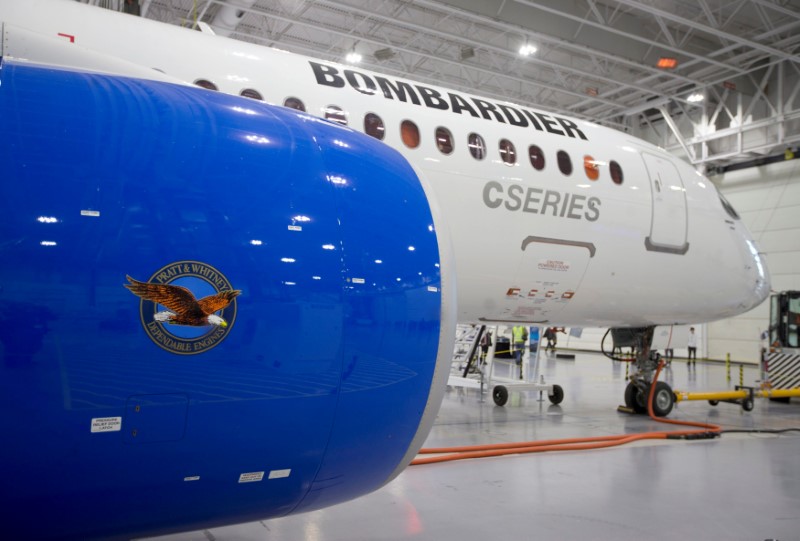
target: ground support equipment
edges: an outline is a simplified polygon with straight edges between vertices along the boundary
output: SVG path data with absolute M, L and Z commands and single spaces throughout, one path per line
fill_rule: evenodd
M 479 389 L 482 398 L 485 388 L 490 388 L 495 405 L 504 406 L 507 402 L 511 391 L 538 391 L 541 402 L 545 392 L 552 405 L 560 404 L 564 397 L 563 388 L 559 385 L 546 383 L 543 375 L 538 375 L 540 347 L 531 351 L 526 371 L 523 363 L 522 373 L 528 372 L 526 378 L 518 379 L 514 377 L 520 368 L 513 359 L 499 359 L 494 356 L 494 344 L 490 350 L 484 365 L 476 366 L 473 355 L 467 352 L 472 349 L 466 344 L 477 344 L 482 334 L 488 330 L 485 326 L 473 333 L 465 332 L 461 348 L 456 348 L 467 355 L 459 354 L 459 350 L 454 357 L 454 366 L 461 368 L 461 373 L 456 373 L 454 369 L 448 379 L 448 385 L 454 387 Z M 538 337 L 538 333 L 532 332 L 528 335 Z M 464 358 L 468 359 L 465 366 Z M 494 336 L 498 336 L 495 329 Z
M 707 400 L 711 406 L 715 406 L 722 402 L 733 403 L 741 406 L 743 410 L 750 411 L 754 408 L 754 398 L 787 399 L 793 397 L 800 397 L 800 389 L 758 389 L 753 387 L 736 385 L 735 390 L 711 392 L 687 392 L 675 391 L 675 397 L 676 401 L 692 400 Z

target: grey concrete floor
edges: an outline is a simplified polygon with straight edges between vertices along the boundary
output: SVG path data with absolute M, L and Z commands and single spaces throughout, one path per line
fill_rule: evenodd
M 778 435 L 729 433 L 711 441 L 650 440 L 607 449 L 542 453 L 412 466 L 386 487 L 354 501 L 320 511 L 273 520 L 161 537 L 160 541 L 272 541 L 349 541 L 356 540 L 481 541 L 489 539 L 610 540 L 800 540 L 800 431 Z M 575 360 L 560 360 L 551 355 L 540 361 L 547 382 L 562 385 L 566 398 L 556 407 L 533 391 L 513 392 L 506 407 L 495 406 L 489 394 L 482 397 L 477 390 L 449 388 L 425 447 L 464 445 L 636 433 L 676 429 L 645 417 L 617 412 L 626 385 L 624 364 L 613 362 L 598 354 L 578 352 Z M 668 418 L 718 424 L 725 429 L 775 429 L 800 428 L 800 400 L 785 405 L 757 398 L 754 411 L 746 412 L 736 405 L 724 403 L 712 408 L 707 402 L 680 402 Z M 678 390 L 727 390 L 739 382 L 739 366 L 734 364 L 729 383 L 724 365 L 702 361 L 692 370 L 679 358 L 660 377 Z M 744 385 L 753 385 L 759 376 L 755 367 L 744 368 Z

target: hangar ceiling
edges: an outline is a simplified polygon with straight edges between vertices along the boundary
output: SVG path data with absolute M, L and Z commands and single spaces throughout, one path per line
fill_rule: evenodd
M 779 153 L 800 144 L 800 0 L 220 0 L 140 0 L 142 17 L 190 27 L 200 21 L 210 24 L 217 34 L 339 62 L 353 50 L 361 55 L 360 67 L 539 108 L 612 126 L 654 142 L 711 171 L 729 164 Z M 82 0 L 114 8 L 133 0 Z M 662 70 L 656 65 L 661 57 L 676 59 L 676 67 Z M 520 48 L 526 44 L 537 47 L 535 54 L 520 56 Z M 704 97 L 703 101 L 689 101 L 693 93 Z

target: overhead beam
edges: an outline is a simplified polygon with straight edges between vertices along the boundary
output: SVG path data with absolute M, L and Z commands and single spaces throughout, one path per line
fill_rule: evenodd
M 419 25 L 411 22 L 394 19 L 372 12 L 354 7 L 348 7 L 348 11 L 362 16 L 402 25 L 404 28 L 408 28 L 420 33 L 431 35 L 455 43 L 459 43 L 481 49 L 494 52 L 516 60 L 516 52 L 483 41 L 479 41 L 471 37 L 467 37 Z M 600 75 L 543 59 L 534 55 L 524 60 L 525 62 L 545 66 L 556 71 L 564 71 L 583 77 L 588 77 L 605 83 L 634 89 L 642 92 L 653 93 L 653 89 Z M 329 0 L 316 0 L 316 4 L 332 7 L 338 7 L 341 5 Z M 526 34 L 531 33 L 523 28 L 518 31 Z
M 688 147 L 678 127 L 665 107 L 661 106 L 659 109 L 665 121 L 673 133 L 676 139 L 683 149 L 686 154 L 690 159 L 691 163 L 695 164 L 696 158 L 694 151 Z
M 604 31 L 633 40 L 653 46 L 703 62 L 707 62 L 728 70 L 741 75 L 743 71 L 739 68 L 726 63 L 695 54 L 689 51 L 663 43 L 641 36 L 627 32 L 589 20 L 528 0 L 513 0 L 514 2 L 584 24 L 590 25 Z
M 657 8 L 651 5 L 643 4 L 635 0 L 613 0 L 619 3 L 652 15 L 660 17 L 705 33 L 713 35 L 719 38 L 737 43 L 764 52 L 768 54 L 794 62 L 800 62 L 800 57 L 785 52 L 763 44 L 699 23 Z
M 618 109 L 625 109 L 628 105 L 599 97 L 594 97 L 545 83 L 529 78 L 522 78 L 496 70 L 492 70 L 475 65 L 464 66 L 462 62 L 456 61 L 398 45 L 391 45 L 395 49 L 422 58 L 455 66 L 460 69 L 466 68 L 476 71 L 489 74 L 500 78 L 543 88 L 566 95 L 570 95 L 584 101 L 588 100 L 602 103 Z M 243 10 L 262 17 L 269 17 L 273 19 L 326 32 L 333 35 L 352 37 L 349 33 L 300 20 L 296 20 L 271 13 L 266 13 L 254 8 L 242 8 Z M 378 40 L 367 36 L 358 36 L 361 41 L 385 46 L 387 42 Z M 242 33 L 251 38 L 266 42 L 273 40 Z M 220 0 L 211 0 L 218 4 Z M 241 33 L 238 29 L 235 33 Z

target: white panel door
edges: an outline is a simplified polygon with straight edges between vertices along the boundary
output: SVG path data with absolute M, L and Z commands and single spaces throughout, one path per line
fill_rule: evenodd
M 687 235 L 687 205 L 684 185 L 677 169 L 671 161 L 657 155 L 644 152 L 642 156 L 645 162 L 650 179 L 652 191 L 652 218 L 650 235 L 646 240 L 646 245 L 649 250 L 683 254 L 688 250 Z

